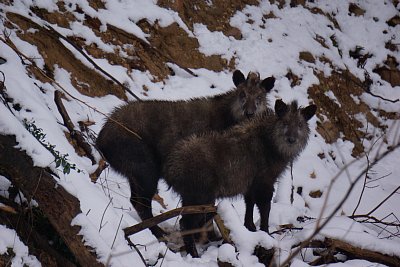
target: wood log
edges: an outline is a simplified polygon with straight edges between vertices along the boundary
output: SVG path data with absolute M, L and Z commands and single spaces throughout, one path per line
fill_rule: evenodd
M 384 253 L 374 251 L 367 249 L 360 248 L 346 242 L 336 239 L 327 238 L 323 241 L 328 248 L 332 248 L 346 255 L 351 258 L 363 259 L 369 261 L 383 264 L 389 266 L 400 266 L 400 258 L 396 256 L 384 254 Z
M 29 217 L 25 215 L 20 213 L 16 214 L 12 214 L 0 211 L 0 224 L 5 225 L 9 228 L 14 229 L 25 245 L 27 245 L 29 249 L 29 253 L 36 256 L 43 266 L 50 267 L 76 267 L 76 265 L 62 255 L 49 245 L 49 240 L 39 233 L 38 232 L 29 220 Z
M 388 255 L 383 253 L 362 248 L 353 245 L 341 240 L 329 238 L 326 238 L 322 241 L 312 241 L 305 247 L 312 248 L 323 248 L 331 251 L 331 254 L 335 252 L 339 252 L 345 255 L 349 258 L 354 259 L 363 259 L 372 262 L 380 263 L 389 266 L 400 266 L 400 257 L 393 255 Z M 314 264 L 326 264 L 327 262 L 321 263 L 322 259 L 317 259 Z
M 38 204 L 40 209 L 45 215 L 53 227 L 58 233 L 74 256 L 80 266 L 104 266 L 98 262 L 95 255 L 83 243 L 82 237 L 78 235 L 80 227 L 76 226 L 71 226 L 71 221 L 77 214 L 81 213 L 79 201 L 60 186 L 56 182 L 49 172 L 42 168 L 34 167 L 32 160 L 26 153 L 16 148 L 17 144 L 14 136 L 8 136 L 0 135 L 0 173 L 9 179 L 15 186 L 19 188 L 28 199 L 35 199 Z

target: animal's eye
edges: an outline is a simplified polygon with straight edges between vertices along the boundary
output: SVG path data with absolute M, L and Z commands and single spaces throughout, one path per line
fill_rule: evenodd
M 245 92 L 241 91 L 243 92 L 240 92 L 239 97 L 241 98 L 245 98 L 246 96 Z
M 300 121 L 298 124 L 298 127 L 302 127 L 303 125 L 302 121 L 301 123 Z
M 258 96 L 257 99 L 258 101 L 262 101 L 263 99 L 263 97 L 262 96 Z

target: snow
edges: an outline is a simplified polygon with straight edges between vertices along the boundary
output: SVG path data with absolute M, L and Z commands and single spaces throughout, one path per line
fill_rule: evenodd
M 306 5 L 319 8 L 336 19 L 339 29 L 327 17 L 300 6 L 291 9 L 287 4 L 281 9 L 267 1 L 261 1 L 258 6 L 248 6 L 234 14 L 229 23 L 240 30 L 243 36 L 240 40 L 226 36 L 221 32 L 211 32 L 204 24 L 195 24 L 192 33 L 176 12 L 157 6 L 156 1 L 128 1 L 106 0 L 104 9 L 94 10 L 86 0 L 65 0 L 77 20 L 71 24 L 69 29 L 50 25 L 66 36 L 84 37 L 86 44 L 95 44 L 105 52 L 114 53 L 114 45 L 105 43 L 83 24 L 84 16 L 73 11 L 77 5 L 87 14 L 100 20 L 103 30 L 109 25 L 114 25 L 146 41 L 147 36 L 135 23 L 142 19 L 162 27 L 175 23 L 199 41 L 199 51 L 206 55 L 219 55 L 228 60 L 236 57 L 236 68 L 245 72 L 258 71 L 263 79 L 272 75 L 277 79 L 274 90 L 268 97 L 271 104 L 277 97 L 289 102 L 296 98 L 303 107 L 309 103 L 307 88 L 319 83 L 315 73 L 322 72 L 326 77 L 335 69 L 346 69 L 363 81 L 364 71 L 348 53 L 357 46 L 363 46 L 363 53 L 372 55 L 365 66 L 373 81 L 371 91 L 389 99 L 400 99 L 400 86 L 393 87 L 371 71 L 377 66 L 383 66 L 388 54 L 400 62 L 400 53 L 384 49 L 386 41 L 400 42 L 400 26 L 390 27 L 385 22 L 399 12 L 390 1 L 336 1 L 320 0 Z M 87 158 L 79 156 L 65 137 L 61 117 L 53 101 L 54 91 L 62 89 L 51 83 L 43 83 L 31 77 L 17 54 L 0 40 L 0 57 L 5 58 L 8 63 L 0 65 L 0 69 L 4 74 L 8 96 L 23 107 L 20 111 L 13 110 L 13 115 L 4 104 L 0 104 L 0 134 L 15 134 L 19 147 L 30 156 L 36 166 L 52 168 L 60 177 L 58 183 L 80 200 L 81 212 L 71 224 L 80 226 L 84 242 L 93 248 L 102 263 L 108 262 L 109 266 L 139 266 L 143 264 L 138 254 L 127 245 L 122 229 L 141 221 L 129 202 L 130 190 L 126 179 L 110 169 L 105 170 L 95 185 L 88 176 L 96 169 Z M 157 241 L 148 229 L 130 237 L 149 264 L 157 266 L 217 266 L 217 259 L 231 263 L 235 266 L 262 266 L 252 254 L 255 247 L 261 245 L 267 248 L 276 247 L 280 250 L 278 261 L 283 262 L 290 253 L 292 246 L 306 239 L 314 231 L 320 214 L 324 218 L 332 212 L 347 190 L 350 184 L 366 165 L 365 156 L 351 164 L 346 171 L 338 174 L 342 168 L 355 160 L 351 155 L 354 144 L 342 139 L 328 145 L 317 132 L 317 118 L 310 120 L 311 131 L 309 144 L 293 166 L 293 181 L 289 170 L 284 173 L 277 183 L 270 216 L 270 232 L 280 229 L 279 225 L 288 224 L 305 228 L 300 231 L 291 231 L 270 236 L 263 232 L 250 232 L 243 226 L 244 203 L 242 198 L 219 200 L 218 211 L 230 231 L 237 250 L 230 244 L 211 243 L 200 248 L 202 255 L 199 260 L 169 249 L 172 245 Z M 168 65 L 177 74 L 161 82 L 154 82 L 150 73 L 133 70 L 129 72 L 123 67 L 110 64 L 106 59 L 91 59 L 122 83 L 126 83 L 137 94 L 145 85 L 149 90 L 143 99 L 177 100 L 218 94 L 233 88 L 230 71 L 215 72 L 205 69 L 192 70 L 198 77 L 193 77 L 172 63 Z M 362 224 L 348 218 L 352 213 L 360 196 L 363 184 L 362 177 L 339 212 L 317 236 L 321 240 L 326 237 L 337 238 L 357 246 L 400 257 L 400 239 L 396 237 L 387 238 L 390 234 L 370 224 Z M 69 72 L 55 65 L 54 78 L 70 95 L 63 102 L 75 126 L 81 120 L 89 120 L 97 123 L 89 128 L 97 134 L 105 120 L 104 116 L 90 107 L 106 114 L 124 102 L 114 96 L 95 98 L 82 95 L 72 85 Z M 374 208 L 398 186 L 400 150 L 396 150 L 372 169 L 361 203 L 355 214 L 366 214 Z M 12 266 L 41 266 L 36 258 L 31 255 L 14 231 L 0 225 L 0 255 L 12 248 L 15 254 Z M 53 156 L 24 128 L 23 119 L 34 122 L 46 135 L 45 140 L 52 144 L 83 172 L 79 173 L 73 170 L 67 175 L 56 169 Z M 371 148 L 371 159 L 399 139 L 399 124 L 389 120 L 379 119 L 390 129 L 385 133 L 369 125 L 373 140 L 363 140 L 367 148 Z M 34 5 L 52 12 L 59 9 L 53 1 L 25 1 L 16 1 L 12 6 L 0 3 L 1 17 L 8 11 L 30 17 L 41 26 L 48 24 L 30 12 L 28 8 Z M 17 48 L 43 69 L 44 61 L 36 47 L 20 39 L 14 30 L 9 30 L 11 39 Z M 399 112 L 399 104 L 384 101 L 365 93 L 360 96 L 351 96 L 356 102 L 363 101 L 372 109 L 380 108 L 390 112 Z M 164 183 L 160 181 L 159 192 L 167 205 L 167 210 L 154 201 L 153 213 L 158 214 L 179 206 L 179 196 L 171 192 Z M 400 194 L 396 194 L 371 215 L 381 218 L 388 215 L 394 220 L 400 217 Z M 348 13 L 349 2 L 355 2 L 367 12 L 359 17 Z M 370 266 L 370 261 L 352 260 L 344 263 L 336 263 L 329 266 Z M 179 225 L 175 217 L 159 225 L 169 231 L 178 231 Z M 289 70 L 301 79 L 301 83 L 293 88 L 285 76 Z M 0 175 L 0 195 L 6 197 L 10 182 Z M 299 53 L 309 51 L 315 59 L 315 64 L 299 59 Z M 80 60 L 91 67 L 90 63 L 71 46 L 64 41 L 64 45 Z M 290 203 L 291 186 L 302 189 L 302 195 L 294 193 L 294 204 Z M 293 267 L 309 266 L 298 257 L 291 263 Z M 313 198 L 308 193 L 320 190 L 322 198 Z M 338 103 L 334 94 L 327 90 L 326 95 Z M 312 218 L 302 223 L 296 219 L 305 216 Z M 323 39 L 327 49 L 316 40 L 317 35 Z M 273 13 L 277 18 L 264 19 L 264 15 Z M 327 58 L 333 65 L 320 62 L 321 57 Z M 260 217 L 255 211 L 256 226 Z M 337 48 L 331 39 L 333 35 L 336 39 Z M 356 116 L 362 121 L 363 113 Z M 164 255 L 164 260 L 159 259 L 159 255 Z M 1 23 L 0 31 L 6 27 Z
M 17 235 L 15 231 L 4 226 L 0 224 L 0 231 L 1 235 L 0 242 L 0 255 L 11 253 L 7 250 L 10 248 L 15 255 L 11 260 L 11 262 L 7 262 L 7 266 L 18 267 L 28 266 L 31 267 L 40 267 L 42 266 L 35 256 L 29 255 L 28 248 L 25 244 L 22 243 L 20 239 Z

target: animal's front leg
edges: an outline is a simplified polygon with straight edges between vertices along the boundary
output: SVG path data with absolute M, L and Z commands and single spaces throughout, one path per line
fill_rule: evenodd
M 255 196 L 255 201 L 260 213 L 260 230 L 264 231 L 268 233 L 269 233 L 269 215 L 271 206 L 271 202 L 273 193 L 273 190 L 262 190 L 258 189 Z
M 255 206 L 254 196 L 250 193 L 249 193 L 244 196 L 246 207 L 245 215 L 245 219 L 244 224 L 247 229 L 254 232 L 256 231 L 256 227 L 254 223 L 253 216 L 254 204 Z

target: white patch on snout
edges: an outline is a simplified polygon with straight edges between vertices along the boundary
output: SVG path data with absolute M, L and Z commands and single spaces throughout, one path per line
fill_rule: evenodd
M 286 136 L 286 135 L 288 131 L 288 126 L 284 126 L 284 128 L 283 132 L 285 136 Z

